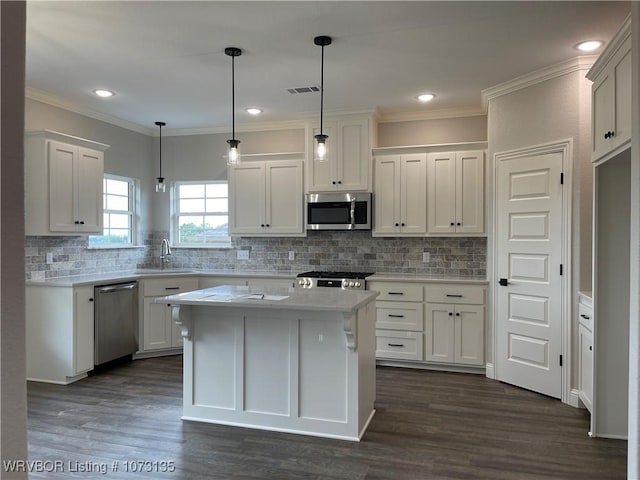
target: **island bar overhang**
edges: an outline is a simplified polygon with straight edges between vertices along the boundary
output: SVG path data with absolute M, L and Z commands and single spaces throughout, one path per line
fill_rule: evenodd
M 171 303 L 173 320 L 180 325 L 184 342 L 183 420 L 197 421 L 358 441 L 362 437 L 374 414 L 375 388 L 375 292 L 312 292 L 297 290 L 288 291 L 284 300 L 259 300 L 246 298 L 254 291 L 264 292 L 265 288 L 223 286 L 166 297 L 158 301 Z

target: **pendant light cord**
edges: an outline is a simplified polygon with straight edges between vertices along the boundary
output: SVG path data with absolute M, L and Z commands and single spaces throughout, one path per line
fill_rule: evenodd
M 235 56 L 231 55 L 232 61 L 232 139 L 235 140 Z
M 324 81 L 324 45 L 322 45 L 321 48 L 321 100 L 320 123 L 320 133 L 322 136 L 323 132 L 323 105 L 324 89 L 323 85 Z
M 159 125 L 159 178 L 163 178 L 162 175 L 162 125 Z

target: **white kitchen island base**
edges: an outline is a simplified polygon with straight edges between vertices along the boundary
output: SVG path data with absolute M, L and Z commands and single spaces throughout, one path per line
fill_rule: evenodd
M 181 325 L 184 339 L 184 374 L 183 419 L 357 441 L 361 438 L 374 414 L 375 386 L 375 292 L 301 292 L 293 289 L 283 300 L 249 299 L 246 294 L 266 289 L 224 286 L 167 297 L 162 300 L 172 302 L 174 320 Z

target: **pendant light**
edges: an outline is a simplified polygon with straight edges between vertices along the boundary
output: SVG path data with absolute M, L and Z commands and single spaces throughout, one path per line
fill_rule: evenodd
M 324 77 L 324 47 L 331 44 L 332 40 L 331 37 L 325 36 L 318 36 L 314 38 L 314 45 L 321 46 L 322 50 L 321 63 L 321 82 L 320 91 L 321 95 L 320 118 L 320 133 L 314 136 L 317 142 L 316 149 L 315 160 L 321 162 L 327 161 L 327 157 L 326 140 L 328 136 L 323 134 L 323 105 L 324 89 L 323 85 Z
M 166 190 L 166 185 L 164 181 L 166 179 L 162 175 L 162 127 L 166 126 L 166 122 L 156 121 L 155 123 L 159 128 L 159 175 L 157 178 L 157 182 L 155 187 L 156 193 L 164 193 Z
M 232 61 L 232 77 L 231 75 L 232 83 L 232 139 L 226 141 L 229 145 L 229 150 L 227 160 L 227 165 L 232 166 L 238 164 L 240 155 L 238 149 L 240 141 L 235 139 L 235 79 L 234 75 L 235 71 L 234 64 L 235 57 L 240 56 L 242 52 L 241 49 L 234 47 L 227 47 L 225 50 L 225 54 L 231 57 Z

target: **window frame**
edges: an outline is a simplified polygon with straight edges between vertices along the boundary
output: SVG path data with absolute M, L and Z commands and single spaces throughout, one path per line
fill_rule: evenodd
M 201 249 L 212 248 L 231 248 L 231 236 L 228 231 L 226 237 L 212 237 L 219 239 L 205 243 L 180 243 L 179 227 L 181 216 L 189 216 L 208 215 L 223 216 L 223 214 L 208 212 L 196 212 L 180 213 L 179 204 L 180 200 L 179 193 L 180 186 L 185 185 L 204 185 L 206 190 L 206 185 L 214 184 L 218 185 L 223 184 L 227 186 L 227 210 L 226 212 L 227 226 L 229 225 L 229 184 L 228 180 L 190 180 L 186 181 L 176 181 L 171 183 L 171 197 L 170 201 L 171 205 L 170 237 L 172 242 L 172 246 L 178 248 L 197 248 Z
M 105 237 L 105 226 L 103 225 L 103 235 L 90 235 L 88 239 L 88 248 L 132 248 L 137 246 L 138 236 L 138 188 L 139 182 L 136 178 L 106 173 L 103 176 L 103 189 L 102 196 L 103 208 L 102 215 L 111 214 L 127 214 L 129 217 L 129 242 L 125 243 L 92 243 L 92 238 L 99 237 Z M 128 183 L 128 210 L 111 210 L 106 208 L 106 200 L 107 193 L 104 189 L 107 180 L 114 180 Z

